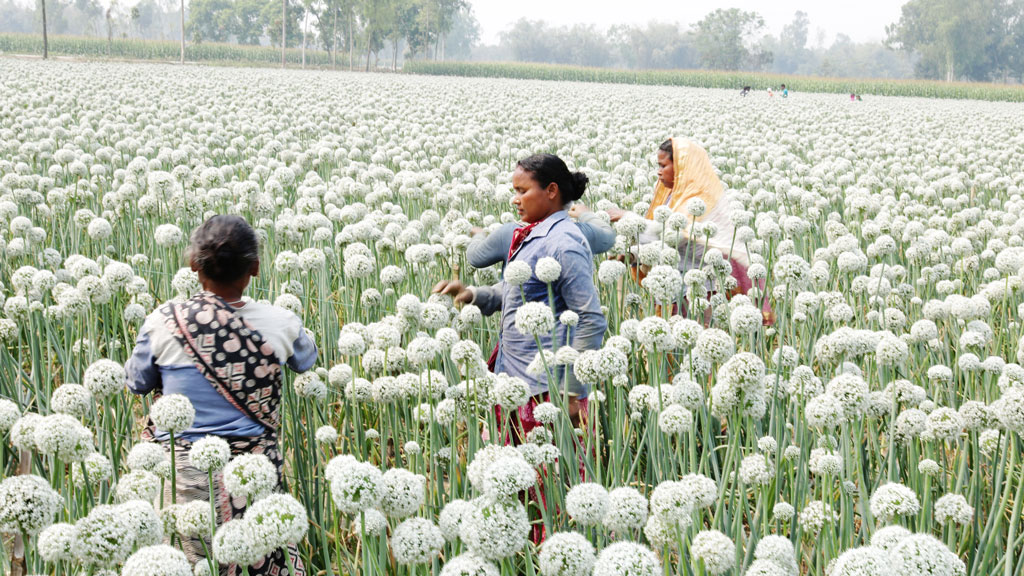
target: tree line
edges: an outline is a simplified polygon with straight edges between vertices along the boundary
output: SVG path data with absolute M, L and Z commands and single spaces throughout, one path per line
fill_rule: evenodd
M 0 31 L 28 33 L 47 33 L 104 36 L 109 38 L 181 39 L 183 61 L 188 43 L 215 42 L 277 46 L 283 48 L 321 49 L 331 53 L 332 63 L 369 68 L 381 66 L 381 54 L 385 52 L 390 67 L 397 67 L 399 55 L 410 58 L 444 59 L 448 57 L 468 58 L 471 47 L 479 38 L 479 27 L 466 0 L 188 0 L 143 0 L 130 7 L 117 0 L 104 7 L 98 0 L 36 0 L 35 9 L 18 4 L 15 0 L 1 0 L 0 5 Z
M 840 33 L 827 48 L 821 31 L 813 39 L 808 15 L 800 10 L 777 35 L 768 33 L 762 15 L 734 8 L 713 10 L 692 26 L 654 21 L 645 25 L 617 25 L 604 30 L 591 25 L 554 26 L 542 20 L 520 19 L 501 35 L 497 46 L 480 46 L 480 27 L 467 0 L 188 0 L 141 0 L 129 8 L 125 0 L 111 0 L 107 6 L 96 0 L 34 0 L 36 6 L 19 5 L 20 0 L 0 0 L 0 31 L 30 33 L 50 33 L 181 40 L 183 60 L 186 43 L 221 42 L 282 47 L 328 51 L 334 64 L 365 68 L 385 66 L 397 68 L 404 59 L 517 61 L 635 69 L 718 69 L 826 76 L 1024 82 L 1024 0 L 911 0 L 902 6 L 899 20 L 886 26 L 884 42 L 857 42 Z

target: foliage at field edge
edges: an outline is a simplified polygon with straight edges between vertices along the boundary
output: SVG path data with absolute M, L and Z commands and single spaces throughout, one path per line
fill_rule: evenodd
M 650 85 L 663 85 L 708 88 L 739 89 L 748 85 L 755 89 L 764 89 L 770 86 L 777 87 L 784 83 L 794 92 L 835 93 L 957 99 L 970 99 L 994 101 L 1024 102 L 1024 87 L 1004 85 L 969 83 L 950 83 L 918 80 L 908 81 L 808 77 L 754 73 L 695 70 L 621 70 L 538 64 L 409 61 L 405 64 L 404 71 L 410 73 L 449 76 L 488 77 Z
M 49 52 L 56 56 L 73 56 L 98 59 L 107 58 L 177 62 L 180 54 L 180 44 L 175 41 L 124 39 L 114 39 L 110 42 L 101 38 L 70 36 L 49 36 Z M 236 64 L 248 64 L 280 66 L 281 50 L 277 47 L 214 43 L 202 43 L 187 45 L 186 60 L 194 62 L 224 62 Z M 43 51 L 41 35 L 0 34 L 0 53 L 40 55 Z M 332 66 L 331 55 L 325 51 L 306 50 L 306 67 L 323 68 Z M 301 49 L 288 49 L 287 64 L 298 65 L 303 61 Z M 344 59 L 339 54 L 338 65 L 343 66 Z

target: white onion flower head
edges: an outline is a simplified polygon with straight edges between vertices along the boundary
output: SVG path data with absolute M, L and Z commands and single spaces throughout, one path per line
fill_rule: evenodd
M 183 552 L 170 546 L 161 544 L 142 548 L 137 551 L 128 558 L 122 569 L 121 576 L 193 576 L 192 567 Z
M 391 540 L 391 547 L 396 563 L 403 565 L 410 565 L 426 563 L 437 557 L 444 544 L 444 539 L 438 527 L 428 520 L 421 518 L 411 518 L 404 521 L 395 528 Z
M 325 399 L 327 395 L 327 388 L 326 384 L 320 376 L 314 371 L 309 371 L 298 375 L 294 379 L 293 384 L 297 395 L 302 398 L 308 398 L 318 401 Z
M 499 458 L 486 470 L 483 483 L 483 490 L 486 495 L 496 499 L 505 499 L 512 498 L 536 484 L 537 474 L 533 466 L 526 462 L 524 458 L 517 453 L 516 457 L 506 455 Z
M 257 546 L 255 530 L 249 521 L 243 518 L 227 521 L 219 527 L 213 537 L 213 555 L 220 564 L 237 564 L 241 566 L 251 566 L 261 559 L 266 554 Z
M 276 487 L 278 482 L 277 469 L 264 454 L 242 454 L 235 457 L 224 467 L 223 476 L 224 485 L 229 494 L 241 498 L 256 500 L 268 494 Z
M 443 565 L 439 576 L 500 576 L 500 571 L 495 564 L 472 553 L 467 552 L 450 559 Z
M 893 574 L 904 576 L 954 576 L 967 573 L 961 560 L 943 543 L 933 536 L 926 534 L 912 534 L 900 540 L 889 552 L 888 556 Z
M 92 394 L 98 400 L 102 400 L 111 395 L 119 392 L 125 387 L 126 375 L 123 365 L 108 359 L 102 359 L 94 362 L 87 368 L 84 374 L 82 383 Z
M 912 534 L 908 529 L 898 525 L 890 525 L 879 529 L 874 532 L 871 537 L 870 544 L 875 547 L 888 551 L 905 538 Z
M 168 394 L 161 397 L 154 402 L 150 409 L 150 417 L 159 429 L 175 434 L 181 433 L 191 427 L 195 418 L 195 409 L 188 397 L 181 394 Z
M 244 518 L 252 527 L 257 547 L 262 549 L 265 554 L 282 547 L 299 542 L 306 534 L 309 524 L 305 506 L 289 494 L 272 494 L 254 502 L 246 511 Z
M 754 557 L 755 559 L 771 562 L 781 568 L 784 574 L 791 576 L 799 575 L 799 570 L 793 545 L 789 538 L 775 534 L 762 537 L 758 542 L 755 548 Z
M 646 522 L 648 514 L 648 501 L 639 491 L 631 487 L 619 487 L 609 492 L 607 509 L 603 520 L 604 526 L 615 533 L 626 533 L 643 527 Z
M 637 543 L 625 541 L 612 544 L 601 551 L 594 566 L 593 576 L 659 576 L 662 572 L 662 566 L 656 554 L 647 547 Z
M 130 532 L 134 538 L 134 545 L 138 547 L 159 544 L 164 538 L 164 524 L 158 513 L 154 508 L 152 502 L 137 500 L 132 500 L 118 505 L 117 508 L 129 527 Z M 209 505 L 200 501 L 203 505 L 209 515 Z
M 590 576 L 596 561 L 596 553 L 593 545 L 586 537 L 576 532 L 559 532 L 548 537 L 542 545 L 538 558 L 538 567 L 542 576 Z
M 770 463 L 764 454 L 757 453 L 745 456 L 741 462 L 739 474 L 743 483 L 749 486 L 767 486 L 775 479 L 775 473 Z
M 650 504 L 652 515 L 659 517 L 668 528 L 677 527 L 684 529 L 692 523 L 692 515 L 696 508 L 695 495 L 690 491 L 687 483 L 676 481 L 662 481 L 652 490 Z
M 493 444 L 489 444 L 477 451 L 467 468 L 466 473 L 472 486 L 480 492 L 484 492 L 487 474 L 491 466 L 504 457 L 517 458 L 521 457 L 517 450 L 513 447 L 509 446 L 500 446 Z
M 821 531 L 825 524 L 836 520 L 836 515 L 829 505 L 819 500 L 815 500 L 808 503 L 799 515 L 799 521 L 804 529 L 807 533 L 816 534 Z
M 168 460 L 168 456 L 166 451 L 161 444 L 153 442 L 140 442 L 132 447 L 127 458 L 127 465 L 130 470 L 140 470 L 153 471 L 160 463 Z
M 667 305 L 676 300 L 680 297 L 683 286 L 683 280 L 677 268 L 673 266 L 663 265 L 653 266 L 640 284 L 662 305 Z
M 943 525 L 951 523 L 963 526 L 969 524 L 973 518 L 975 510 L 962 495 L 951 493 L 941 496 L 935 503 L 934 513 L 937 522 Z
M 65 462 L 79 462 L 83 460 L 94 451 L 92 431 L 80 423 L 76 418 L 66 414 L 57 413 L 48 415 L 39 420 L 34 427 L 34 441 L 35 449 L 41 454 L 54 456 Z
M 340 465 L 333 469 L 333 474 L 328 477 L 331 487 L 332 498 L 339 511 L 346 514 L 357 514 L 361 511 L 377 506 L 381 496 L 381 490 L 382 474 L 379 469 L 368 463 L 359 462 L 352 459 L 346 459 L 344 465 Z
M 872 515 L 879 519 L 887 520 L 895 516 L 914 516 L 920 511 L 920 503 L 915 492 L 905 485 L 898 483 L 888 483 L 876 488 L 870 499 L 870 508 Z
M 548 284 L 556 282 L 561 274 L 561 264 L 555 258 L 549 257 L 543 257 L 537 261 L 534 272 L 540 281 Z
M 893 574 L 888 554 L 884 549 L 872 546 L 863 546 L 844 551 L 835 561 L 832 571 L 830 576 L 886 576 Z
M 791 522 L 795 515 L 795 508 L 787 502 L 778 502 L 773 507 L 772 516 L 773 520 L 777 521 L 783 524 Z
M 744 573 L 744 576 L 795 576 L 797 572 L 789 573 L 777 564 L 766 560 L 759 559 L 755 559 L 747 568 Z
M 530 280 L 533 275 L 533 271 L 527 263 L 519 260 L 513 260 L 505 266 L 503 275 L 506 282 L 511 286 L 518 287 Z
M 117 506 L 101 505 L 92 509 L 89 514 L 76 522 L 76 537 L 73 547 L 75 558 L 83 564 L 90 566 L 108 567 L 122 563 L 129 555 L 133 547 L 132 527 L 127 518 Z
M 46 480 L 36 475 L 27 474 L 8 477 L 0 483 L 0 532 L 9 533 L 23 533 L 34 535 L 50 525 L 58 512 L 64 505 L 63 497 L 54 490 Z
M 209 503 L 201 500 L 194 500 L 180 504 L 174 515 L 175 525 L 175 531 L 180 535 L 187 538 L 200 537 L 209 538 L 211 526 L 211 512 Z
M 127 502 L 132 500 L 151 501 L 156 497 L 160 489 L 160 480 L 154 473 L 143 470 L 132 470 L 126 474 L 122 475 L 117 484 L 116 489 L 117 502 Z
M 687 433 L 692 429 L 693 421 L 693 415 L 689 410 L 678 404 L 673 404 L 664 408 L 658 415 L 658 425 L 660 430 L 664 433 L 671 436 Z
M 608 507 L 609 493 L 605 487 L 596 483 L 581 483 L 571 488 L 566 497 L 566 509 L 572 519 L 580 526 L 595 526 L 601 523 Z
M 354 531 L 371 536 L 380 536 L 386 533 L 388 526 L 388 522 L 386 516 L 378 510 L 370 508 L 361 512 L 353 518 L 352 524 Z
M 58 523 L 51 525 L 39 533 L 36 542 L 36 548 L 41 558 L 48 563 L 73 560 L 73 544 L 78 533 L 74 525 L 66 523 Z
M 538 302 L 527 302 L 522 305 L 516 310 L 515 317 L 515 324 L 516 330 L 525 335 L 536 336 L 542 336 L 546 334 L 550 334 L 555 325 L 555 320 L 551 309 L 546 303 Z
M 0 435 L 11 430 L 11 429 L 21 416 L 21 411 L 13 401 L 6 399 L 0 397 Z
M 497 560 L 514 555 L 527 545 L 530 525 L 525 507 L 517 501 L 504 501 L 482 502 L 463 517 L 460 529 L 460 540 L 475 554 L 489 560 Z
M 229 444 L 223 439 L 217 436 L 210 435 L 193 442 L 189 452 L 189 460 L 191 465 L 202 472 L 216 471 L 221 469 L 231 460 L 231 452 Z
M 717 363 L 722 363 L 734 354 L 735 348 L 732 337 L 727 333 L 719 329 L 713 328 L 702 330 L 697 338 L 695 348 L 696 353 L 701 357 L 710 362 Z
M 388 516 L 396 518 L 405 518 L 415 513 L 423 504 L 425 500 L 426 478 L 402 468 L 393 468 L 386 471 L 382 476 L 380 483 L 380 509 Z
M 80 384 L 70 383 L 65 383 L 54 390 L 51 396 L 51 409 L 56 412 L 66 414 L 78 418 L 82 418 L 88 414 L 92 409 L 93 401 L 92 395 L 86 387 Z
M 694 537 L 691 546 L 691 553 L 697 559 L 703 562 L 708 574 L 715 576 L 725 573 L 735 565 L 735 545 L 729 537 L 717 530 L 703 530 Z
M 475 507 L 471 502 L 460 499 L 454 499 L 446 504 L 439 514 L 438 519 L 439 527 L 446 541 L 453 542 L 459 537 L 461 526 L 465 518 Z
M 325 425 L 318 428 L 315 433 L 315 438 L 318 443 L 326 445 L 333 445 L 337 442 L 338 436 L 338 430 L 333 426 L 329 425 Z

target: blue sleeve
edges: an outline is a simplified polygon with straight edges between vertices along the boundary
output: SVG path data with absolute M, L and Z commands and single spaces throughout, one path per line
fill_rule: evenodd
M 472 303 L 479 308 L 484 316 L 489 316 L 501 310 L 503 301 L 503 281 L 491 286 L 479 286 L 473 287 L 474 298 Z
M 589 212 L 582 214 L 576 224 L 589 243 L 591 250 L 593 254 L 600 254 L 606 252 L 612 248 L 615 242 L 616 234 L 613 228 L 595 213 Z
M 516 226 L 514 223 L 506 223 L 490 234 L 479 233 L 473 237 L 466 250 L 467 260 L 473 268 L 484 268 L 500 262 L 504 262 L 511 244 L 514 230 Z
M 300 373 L 305 372 L 312 368 L 316 361 L 318 356 L 318 351 L 316 346 L 305 330 L 300 329 L 299 335 L 293 343 L 293 354 L 287 361 L 287 366 L 292 370 Z
M 162 383 L 160 371 L 153 353 L 149 332 L 140 332 L 137 338 L 135 347 L 125 366 L 127 388 L 135 394 L 146 394 L 157 388 L 161 387 Z
M 577 313 L 580 319 L 572 337 L 572 347 L 578 351 L 595 350 L 600 348 L 607 328 L 607 322 L 601 310 L 601 305 L 598 291 L 593 282 L 593 261 L 591 256 L 582 246 L 578 249 L 563 250 L 558 258 L 563 268 L 563 273 L 556 286 L 566 305 L 567 309 Z M 570 375 L 568 386 L 569 392 L 586 394 L 586 388 L 577 381 L 574 375 Z

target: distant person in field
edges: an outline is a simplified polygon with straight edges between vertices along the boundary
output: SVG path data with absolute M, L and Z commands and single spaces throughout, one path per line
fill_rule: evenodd
M 751 86 L 747 85 L 749 86 L 744 86 L 741 91 L 741 96 L 746 97 L 751 91 Z
M 772 86 L 767 88 L 767 93 L 769 98 L 773 97 L 774 94 Z
M 788 98 L 789 91 L 786 85 L 782 83 L 781 87 L 782 93 L 782 98 Z
M 318 355 L 316 346 L 304 330 L 300 318 L 282 308 L 245 299 L 243 294 L 260 267 L 258 236 L 252 227 L 239 216 L 215 215 L 193 231 L 188 252 L 191 269 L 196 272 L 203 290 L 184 302 L 167 302 L 149 315 L 138 334 L 135 347 L 125 367 L 128 387 L 134 394 L 180 394 L 189 398 L 196 412 L 192 427 L 174 436 L 177 502 L 209 501 L 208 475 L 190 464 L 189 453 L 193 443 L 208 436 L 219 437 L 228 443 L 232 457 L 242 454 L 264 454 L 277 469 L 279 491 L 284 460 L 278 441 L 283 367 L 302 373 L 313 367 Z M 291 551 L 293 566 L 286 566 L 285 554 L 279 549 L 248 568 L 250 576 L 284 574 L 303 576 L 305 572 L 294 545 Z M 226 494 L 221 472 L 214 472 L 214 492 L 219 524 L 242 516 L 247 505 L 246 498 Z M 204 561 L 211 544 L 193 537 L 181 540 L 182 548 L 191 562 Z M 151 425 L 142 433 L 145 440 L 159 442 L 167 448 L 169 434 Z M 221 574 L 241 574 L 243 567 L 223 565 Z M 171 482 L 165 486 L 165 502 L 171 502 Z

